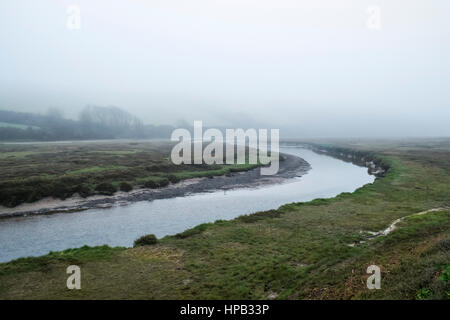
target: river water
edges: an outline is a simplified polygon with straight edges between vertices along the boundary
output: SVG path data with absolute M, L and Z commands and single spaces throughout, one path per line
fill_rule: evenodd
M 280 184 L 268 185 L 252 189 L 246 188 L 197 194 L 183 197 L 139 202 L 125 206 L 118 206 L 106 209 L 94 209 L 80 212 L 11 218 L 0 220 L 0 263 L 21 257 L 42 255 L 52 251 L 56 251 L 88 245 L 132 246 L 135 239 L 146 234 L 155 234 L 158 238 L 178 233 L 202 223 L 232 219 L 240 215 L 271 209 L 275 209 L 284 204 L 311 200 L 317 198 L 329 198 L 344 192 L 352 192 L 363 185 L 374 181 L 374 177 L 368 174 L 367 169 L 324 155 L 317 154 L 307 149 L 292 147 L 282 147 L 279 151 L 300 156 L 312 166 L 311 170 L 304 176 L 287 180 Z

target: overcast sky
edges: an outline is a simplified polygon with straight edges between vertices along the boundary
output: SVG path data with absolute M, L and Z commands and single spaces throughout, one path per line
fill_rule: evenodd
M 450 0 L 438 0 L 171 0 L 0 0 L 0 109 L 20 111 L 44 112 L 50 107 L 58 107 L 69 117 L 74 117 L 86 105 L 115 105 L 138 116 L 147 123 L 174 124 L 180 121 L 202 120 L 209 126 L 217 125 L 280 128 L 281 135 L 316 136 L 450 136 Z M 73 4 L 80 8 L 80 29 L 68 28 L 67 23 L 75 20 L 67 10 Z M 379 21 L 376 16 L 377 7 L 381 10 Z

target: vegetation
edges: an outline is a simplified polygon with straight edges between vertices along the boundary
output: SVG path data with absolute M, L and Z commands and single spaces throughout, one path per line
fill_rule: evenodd
M 50 141 L 73 140 L 102 139 L 129 138 L 168 138 L 174 129 L 172 126 L 159 126 L 144 124 L 137 118 L 127 112 L 116 107 L 88 106 L 81 111 L 78 120 L 68 119 L 64 118 L 59 110 L 52 108 L 44 115 L 29 113 L 21 113 L 12 111 L 0 110 L 0 141 Z
M 76 194 L 85 197 L 96 194 L 111 195 L 119 190 L 128 192 L 135 188 L 160 188 L 185 179 L 199 177 L 210 177 L 253 168 L 257 165 L 173 165 L 169 159 L 171 145 L 164 142 L 141 142 L 119 143 L 111 142 L 100 142 L 48 144 L 16 144 L 0 145 L 0 170 L 2 174 L 0 182 L 0 205 L 13 207 L 25 202 L 33 202 L 49 196 L 61 199 L 65 199 Z
M 120 182 L 120 190 L 124 192 L 128 192 L 132 190 L 133 188 L 134 187 L 130 184 L 126 182 L 122 182 L 121 184 Z
M 157 239 L 155 235 L 153 234 L 148 234 L 150 235 L 146 235 L 139 238 L 134 241 L 134 247 L 148 245 L 153 245 L 157 243 Z
M 125 248 L 118 247 L 112 248 L 107 245 L 94 247 L 84 246 L 80 248 L 66 250 L 58 252 L 50 252 L 47 256 L 28 258 L 19 258 L 3 266 L 3 267 L 0 271 L 0 276 L 4 276 L 13 274 L 17 272 L 30 272 L 34 271 L 43 272 L 47 272 L 52 264 L 56 264 L 60 263 L 69 264 L 83 265 L 88 262 L 93 261 L 100 261 L 109 260 L 115 257 L 120 252 L 124 250 Z
M 352 194 L 346 193 L 331 199 L 320 199 L 309 202 L 288 204 L 277 209 L 237 218 L 231 221 L 220 221 L 202 225 L 179 234 L 159 239 L 157 245 L 129 248 L 87 247 L 50 254 L 44 257 L 20 259 L 0 265 L 0 298 L 65 299 L 107 299 L 111 298 L 160 299 L 383 299 L 448 299 L 450 294 L 449 274 L 450 264 L 450 140 L 435 140 L 429 141 L 376 141 L 361 143 L 349 141 L 315 142 L 316 146 L 331 149 L 335 146 L 375 154 L 389 169 L 385 177 L 362 187 Z M 83 290 L 67 290 L 65 268 L 75 261 L 81 264 Z M 366 288 L 367 267 L 373 263 L 381 268 L 381 290 L 370 290 Z M 391 234 L 368 239 L 368 232 L 383 230 L 395 220 L 404 217 Z M 421 215 L 413 215 L 433 208 L 438 209 Z

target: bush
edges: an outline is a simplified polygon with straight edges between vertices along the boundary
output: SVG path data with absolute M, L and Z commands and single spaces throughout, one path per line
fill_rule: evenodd
M 53 184 L 53 194 L 51 194 L 55 197 L 63 200 L 71 196 L 72 196 L 73 192 L 70 186 L 66 184 L 61 181 L 58 181 Z
M 145 182 L 144 185 L 145 188 L 157 188 L 157 184 L 156 182 L 152 180 L 149 180 Z
M 126 182 L 122 182 L 120 185 L 120 190 L 125 192 L 129 192 L 130 191 L 133 189 L 132 185 Z
M 159 188 L 167 186 L 169 184 L 169 180 L 167 178 L 163 178 L 161 179 L 156 181 L 154 180 L 149 180 L 144 183 L 144 187 L 147 188 Z
M 421 300 L 423 300 L 431 297 L 432 295 L 432 291 L 429 289 L 423 288 L 419 290 L 416 295 L 416 299 Z
M 81 197 L 85 198 L 92 194 L 92 191 L 89 186 L 85 184 L 81 184 L 76 187 L 76 191 Z
M 153 234 L 148 234 L 150 235 L 146 235 L 139 238 L 134 241 L 134 247 L 141 246 L 149 245 L 153 245 L 157 243 L 157 239 L 155 235 Z
M 172 174 L 168 176 L 168 180 L 172 183 L 176 183 L 180 181 L 181 179 L 176 176 Z
M 34 190 L 29 194 L 29 195 L 26 201 L 26 202 L 31 203 L 37 201 L 41 199 L 39 192 L 40 191 Z
M 166 178 L 164 178 L 160 180 L 158 184 L 160 188 L 161 187 L 164 187 L 168 185 L 169 185 L 169 180 Z
M 450 265 L 448 265 L 440 277 L 441 280 L 445 282 L 450 282 Z
M 98 185 L 97 185 L 95 189 L 97 191 L 101 193 L 102 194 L 107 195 L 111 195 L 115 193 L 117 191 L 115 187 L 110 183 L 102 183 Z

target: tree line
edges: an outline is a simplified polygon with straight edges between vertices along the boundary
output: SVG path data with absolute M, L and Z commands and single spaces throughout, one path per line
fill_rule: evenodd
M 77 120 L 64 118 L 58 109 L 49 109 L 45 115 L 29 113 L 0 110 L 0 122 L 4 124 L 0 126 L 0 141 L 19 141 L 23 140 L 40 141 L 104 139 L 122 139 L 131 138 L 135 139 L 154 138 L 169 138 L 174 127 L 167 125 L 158 125 L 144 124 L 141 120 L 120 108 L 113 107 L 87 106 L 81 111 Z

